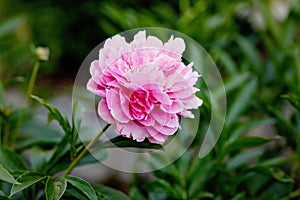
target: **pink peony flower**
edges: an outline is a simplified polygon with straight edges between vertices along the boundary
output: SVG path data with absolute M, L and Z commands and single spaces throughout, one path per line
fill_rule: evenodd
M 87 89 L 102 98 L 98 106 L 98 110 L 100 117 L 109 123 L 113 124 L 115 131 L 119 134 L 135 140 L 139 142 L 143 141 L 147 138 L 150 142 L 161 144 L 165 142 L 168 136 L 172 135 L 177 131 L 180 126 L 179 121 L 179 116 L 191 118 L 195 116 L 188 110 L 198 108 L 203 102 L 194 94 L 199 90 L 193 86 L 201 75 L 192 70 L 193 62 L 186 66 L 182 61 L 182 54 L 185 49 L 184 39 L 171 37 L 168 42 L 164 43 L 156 37 L 150 36 L 146 37 L 146 31 L 141 31 L 134 36 L 134 40 L 130 43 L 126 42 L 125 38 L 117 35 L 106 41 L 103 48 L 99 51 L 99 60 L 96 60 L 91 63 L 90 72 L 92 76 L 87 85 Z

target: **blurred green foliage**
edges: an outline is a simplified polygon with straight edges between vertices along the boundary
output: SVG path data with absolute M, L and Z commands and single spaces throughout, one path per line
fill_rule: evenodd
M 210 113 L 209 105 L 202 106 L 198 135 L 191 148 L 184 156 L 166 168 L 154 172 L 151 179 L 142 175 L 135 175 L 130 192 L 131 199 L 147 199 L 236 199 L 298 199 L 300 195 L 300 80 L 300 2 L 296 0 L 215 0 L 143 1 L 132 0 L 118 1 L 49 1 L 4 0 L 0 2 L 0 77 L 4 78 L 28 74 L 33 64 L 33 60 L 29 44 L 48 46 L 51 51 L 50 61 L 42 70 L 43 74 L 61 73 L 70 75 L 76 73 L 83 59 L 91 49 L 107 37 L 129 29 L 150 26 L 170 28 L 186 34 L 198 41 L 210 54 L 220 70 L 226 87 L 228 107 L 225 127 L 215 148 L 206 158 L 198 159 L 198 145 L 202 140 L 202 133 L 208 125 Z M 1 110 L 1 129 L 5 132 L 5 124 L 9 123 L 13 128 L 18 111 L 2 105 Z M 23 170 L 24 167 L 15 154 L 11 157 L 19 164 L 17 170 Z M 18 151 L 33 145 L 20 143 Z M 40 143 L 39 148 L 43 149 L 43 139 L 36 138 Z M 205 89 L 201 92 L 202 98 L 207 98 Z M 50 145 L 57 144 L 57 141 L 47 140 Z M 12 183 L 11 176 L 6 176 Z M 0 95 L 0 106 L 2 101 Z

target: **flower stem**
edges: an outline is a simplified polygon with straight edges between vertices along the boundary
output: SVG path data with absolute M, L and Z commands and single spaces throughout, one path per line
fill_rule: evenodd
M 88 144 L 81 152 L 72 162 L 69 166 L 67 170 L 65 171 L 64 176 L 65 176 L 69 175 L 76 166 L 81 159 L 85 156 L 90 149 L 98 140 L 103 133 L 109 128 L 110 124 L 106 124 L 98 133 Z
M 32 93 L 34 86 L 38 71 L 39 71 L 40 62 L 38 61 L 37 61 L 34 66 L 30 79 L 26 95 L 26 98 L 24 103 L 24 107 L 28 106 L 29 100 L 30 102 L 30 97 Z
M 3 142 L 3 146 L 6 146 L 4 147 L 8 146 L 9 142 L 9 122 L 5 120 L 4 125 L 4 129 Z
M 40 65 L 40 61 L 36 61 L 36 62 L 33 68 L 29 82 L 26 94 L 26 97 L 24 103 L 23 109 L 20 114 L 17 121 L 16 126 L 12 135 L 11 141 L 12 147 L 13 149 L 14 147 L 15 141 L 18 136 L 19 129 L 21 125 L 24 118 L 24 108 L 26 108 L 28 106 L 30 99 L 30 97 L 32 93 L 34 86 L 35 82 L 39 69 Z
M 297 84 L 298 88 L 298 91 L 300 91 L 300 59 L 298 53 L 299 55 L 299 51 L 300 49 L 298 48 L 296 48 L 295 53 L 295 58 L 297 73 L 297 78 L 296 82 L 299 84 Z

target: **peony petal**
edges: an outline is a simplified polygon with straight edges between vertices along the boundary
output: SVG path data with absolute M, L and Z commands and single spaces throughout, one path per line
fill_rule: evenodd
M 162 111 L 159 107 L 160 106 L 157 106 L 152 110 L 151 115 L 155 121 L 156 121 L 160 124 L 163 125 L 167 122 L 168 116 L 168 114 L 167 113 Z
M 183 39 L 181 38 L 177 38 L 173 39 L 173 36 L 172 36 L 167 43 L 164 44 L 164 49 L 178 56 L 182 56 L 180 55 L 184 52 L 185 48 L 185 44 Z
M 96 60 L 92 62 L 90 68 L 90 74 L 93 75 L 94 75 L 96 71 L 100 70 L 101 71 L 99 64 L 99 62 L 100 61 Z
M 188 109 L 195 109 L 202 105 L 203 101 L 201 99 L 194 95 L 191 96 L 187 98 L 183 99 L 182 98 L 182 102 L 185 104 L 185 108 Z
M 165 125 L 166 126 L 170 128 L 178 128 L 180 127 L 179 123 L 179 119 L 177 115 L 178 114 L 169 114 L 168 117 L 168 119 Z
M 126 137 L 130 136 L 131 137 L 135 140 L 139 142 L 145 141 L 144 140 L 148 135 L 148 131 L 142 126 L 137 125 L 134 121 L 130 121 L 127 123 L 118 123 L 118 130 L 120 130 L 120 134 L 126 136 Z
M 129 108 L 129 99 L 130 98 L 126 97 L 126 92 L 125 94 L 123 90 L 121 93 L 120 91 L 120 98 L 121 108 L 123 112 L 126 116 L 128 118 L 131 120 L 133 120 L 132 116 L 130 115 Z
M 162 134 L 156 130 L 152 127 L 147 127 L 147 130 L 150 135 L 148 138 L 148 140 L 152 143 L 163 144 L 166 140 L 169 137 L 166 135 Z
M 160 91 L 154 90 L 155 91 L 151 91 L 152 96 L 156 98 L 159 102 L 163 104 L 170 105 L 172 104 L 172 102 L 169 97 L 166 93 Z
M 173 101 L 171 105 L 165 105 L 163 104 L 159 107 L 161 107 L 161 111 L 162 110 L 165 112 L 174 114 L 182 111 L 183 109 L 184 111 L 184 107 L 183 103 L 175 101 Z
M 150 137 L 148 138 L 149 142 L 156 144 L 162 144 L 167 140 L 167 136 L 161 135 L 162 138 L 158 140 L 154 139 L 156 138 Z
M 111 115 L 115 118 L 114 119 L 120 122 L 125 123 L 129 121 L 130 120 L 124 113 L 121 106 L 121 102 L 119 94 L 115 91 L 114 90 L 110 90 L 108 91 L 106 96 L 108 107 L 110 110 Z
M 136 49 L 142 47 L 143 47 L 146 42 L 146 31 L 139 31 L 134 37 L 134 39 L 130 44 L 133 49 L 135 48 Z
M 106 96 L 105 89 L 105 88 L 101 86 L 91 79 L 90 79 L 87 84 L 87 89 L 93 93 L 99 96 L 105 97 Z
M 194 117 L 194 116 L 191 111 L 185 110 L 179 113 L 178 114 L 184 117 L 185 117 L 193 119 Z
M 140 120 L 139 119 L 139 123 L 140 123 L 145 126 L 153 126 L 155 122 L 155 121 L 151 115 L 147 115 L 144 119 Z
M 161 40 L 156 37 L 152 36 L 148 36 L 147 39 L 146 43 L 146 47 L 155 47 L 160 49 L 161 47 L 162 49 L 163 44 Z
M 189 97 L 195 93 L 195 91 L 193 87 L 189 87 L 187 88 L 186 88 L 182 90 L 175 91 L 174 93 L 178 99 L 183 99 Z
M 155 130 L 156 130 L 160 133 L 164 135 L 172 135 L 177 131 L 179 127 L 172 128 L 162 125 L 158 123 L 155 123 L 153 127 Z
M 103 49 L 100 50 L 99 55 L 99 59 L 100 63 L 99 64 L 102 69 L 107 68 L 105 67 L 109 66 L 119 58 L 123 54 L 130 51 L 130 45 L 126 42 L 125 38 L 119 35 L 116 35 L 106 40 L 104 45 Z
M 107 105 L 106 98 L 101 98 L 103 99 L 99 102 L 98 107 L 98 113 L 101 118 L 109 123 L 114 123 L 114 120 L 111 114 L 110 115 L 110 110 L 109 110 Z

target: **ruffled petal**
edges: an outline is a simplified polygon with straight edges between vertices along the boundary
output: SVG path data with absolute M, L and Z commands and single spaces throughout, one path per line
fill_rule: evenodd
M 111 124 L 114 123 L 114 119 L 110 113 L 110 110 L 108 108 L 107 103 L 105 98 L 101 98 L 103 99 L 99 102 L 98 107 L 98 113 L 101 118 Z
M 119 134 L 123 135 L 127 137 L 131 137 L 138 142 L 143 142 L 148 135 L 148 134 L 147 130 L 144 128 L 142 128 L 133 121 L 131 121 L 127 123 L 119 123 L 117 124 L 119 132 Z
M 164 49 L 173 54 L 179 56 L 181 56 L 185 49 L 185 44 L 183 39 L 181 38 L 175 38 L 175 40 L 173 36 L 171 36 L 171 37 L 168 41 L 168 42 L 164 44 Z
M 130 120 L 124 113 L 122 109 L 121 104 L 120 97 L 118 93 L 112 90 L 108 90 L 110 91 L 107 91 L 107 95 L 106 96 L 108 108 L 110 109 L 110 112 L 114 119 L 122 123 L 126 123 Z

